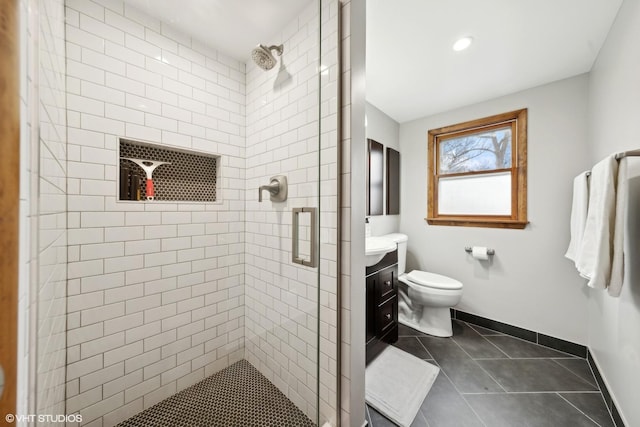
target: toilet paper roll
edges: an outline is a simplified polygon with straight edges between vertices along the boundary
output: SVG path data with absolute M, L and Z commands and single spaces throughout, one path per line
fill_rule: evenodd
M 476 246 L 472 246 L 472 255 L 474 259 L 481 260 L 488 260 L 489 258 L 488 251 L 487 247 Z

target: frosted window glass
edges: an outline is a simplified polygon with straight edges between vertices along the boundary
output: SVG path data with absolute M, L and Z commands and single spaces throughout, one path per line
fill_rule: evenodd
M 502 172 L 501 173 L 453 177 L 443 177 L 439 178 L 438 195 L 438 213 L 442 215 L 511 215 L 511 172 Z

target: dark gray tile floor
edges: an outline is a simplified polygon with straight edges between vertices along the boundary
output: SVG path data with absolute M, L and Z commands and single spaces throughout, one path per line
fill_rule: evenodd
M 440 367 L 441 371 L 413 423 L 411 427 L 512 427 L 516 426 L 539 427 L 563 427 L 568 426 L 615 427 L 586 360 L 561 352 L 487 329 L 454 320 L 454 336 L 450 338 L 438 338 L 429 336 L 402 325 L 399 330 L 399 339 L 395 346 Z M 395 425 L 374 409 L 367 406 L 367 422 L 374 427 L 390 427 Z

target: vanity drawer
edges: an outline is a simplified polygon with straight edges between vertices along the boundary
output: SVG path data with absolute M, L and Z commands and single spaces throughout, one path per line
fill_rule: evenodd
M 376 328 L 377 334 L 381 334 L 385 333 L 388 329 L 394 325 L 397 318 L 397 305 L 396 296 L 394 295 L 393 297 L 384 303 L 379 306 L 376 312 Z
M 395 283 L 397 272 L 397 267 L 392 267 L 383 270 L 378 273 L 378 278 L 376 282 L 376 299 L 378 303 L 380 303 L 386 300 L 395 294 L 395 290 L 396 288 Z

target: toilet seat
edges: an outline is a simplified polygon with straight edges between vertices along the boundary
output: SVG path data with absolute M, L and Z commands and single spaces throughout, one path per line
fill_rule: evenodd
M 464 287 L 462 283 L 449 277 L 433 273 L 416 270 L 414 270 L 407 274 L 406 273 L 406 278 L 415 285 L 436 289 L 445 290 L 460 290 Z

